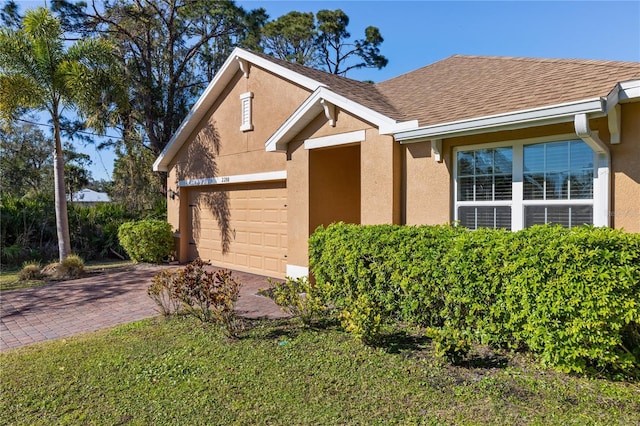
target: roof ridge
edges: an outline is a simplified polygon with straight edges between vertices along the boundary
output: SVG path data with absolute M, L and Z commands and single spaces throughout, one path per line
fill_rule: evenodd
M 402 78 L 406 76 L 434 66 L 453 59 L 468 59 L 491 60 L 512 61 L 521 62 L 544 63 L 567 64 L 585 66 L 598 66 L 632 68 L 637 68 L 640 64 L 640 62 L 591 59 L 555 58 L 516 57 L 509 56 L 489 55 L 476 55 L 454 54 L 418 68 L 411 70 L 375 84 L 377 87 L 384 86 L 389 82 Z
M 640 62 L 599 59 L 569 58 L 522 57 L 512 56 L 490 55 L 475 55 L 455 54 L 444 59 L 456 58 L 473 59 L 513 60 L 513 61 L 536 62 L 563 63 L 568 63 L 582 65 L 618 66 L 638 66 Z

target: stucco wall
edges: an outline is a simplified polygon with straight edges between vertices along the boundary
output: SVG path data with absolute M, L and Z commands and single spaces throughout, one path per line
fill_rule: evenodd
M 450 223 L 453 219 L 453 154 L 453 148 L 459 146 L 511 141 L 572 133 L 574 131 L 572 123 L 562 124 L 481 134 L 443 139 L 442 144 L 442 162 L 438 163 L 432 156 L 431 141 L 407 144 L 403 146 L 404 166 L 404 185 L 405 223 L 410 225 L 425 224 L 433 225 Z
M 306 267 L 308 263 L 309 212 L 309 151 L 304 148 L 304 140 L 292 141 L 288 146 L 287 159 L 287 190 L 288 202 L 287 213 L 288 251 L 288 264 Z
M 640 103 L 622 104 L 622 116 L 621 143 L 610 146 L 612 158 L 611 180 L 614 189 L 611 204 L 611 225 L 616 228 L 622 228 L 629 232 L 640 233 Z
M 403 179 L 404 183 L 404 192 L 403 196 L 405 207 L 404 218 L 403 222 L 409 225 L 417 225 L 421 224 L 432 225 L 448 223 L 450 219 L 450 176 L 448 168 L 448 159 L 445 154 L 446 161 L 438 164 L 432 156 L 431 142 L 426 141 L 403 145 L 404 167 Z
M 438 224 L 447 223 L 453 220 L 453 158 L 452 153 L 454 147 L 499 142 L 504 142 L 546 137 L 575 134 L 575 130 L 572 122 L 560 124 L 458 137 L 443 140 L 442 146 L 443 162 L 438 164 L 432 157 L 431 142 L 427 141 L 405 145 L 403 150 L 404 162 L 404 179 L 403 197 L 406 208 L 404 222 L 408 224 Z M 620 144 L 609 145 L 610 136 L 606 117 L 590 120 L 591 131 L 597 131 L 600 138 L 609 146 L 611 154 L 611 215 L 610 226 L 632 232 L 640 232 L 640 102 L 622 105 L 622 140 Z
M 288 146 L 287 159 L 288 200 L 289 264 L 304 266 L 308 265 L 308 250 L 307 241 L 309 234 L 320 224 L 328 224 L 337 220 L 362 224 L 401 223 L 401 146 L 388 135 L 379 135 L 377 128 L 345 111 L 337 110 L 336 126 L 330 126 L 323 114 L 319 115 L 297 135 Z M 316 150 L 304 149 L 304 140 L 357 131 L 365 130 L 366 140 L 353 146 L 332 147 Z M 328 195 L 338 201 L 327 204 Z M 359 198 L 359 210 L 353 202 Z M 336 211 L 329 211 L 331 204 Z M 326 174 L 333 169 L 332 175 Z M 359 156 L 359 164 L 355 163 Z
M 361 213 L 360 192 L 361 188 L 360 161 L 360 144 L 345 146 L 330 148 L 309 150 L 309 199 L 310 206 L 309 233 L 313 232 L 319 225 L 326 225 L 340 221 L 347 223 L 360 223 Z
M 371 129 L 366 130 L 366 141 L 361 144 L 361 179 L 362 183 L 361 194 L 361 224 L 399 224 L 401 219 L 401 146 L 388 135 L 380 135 L 377 129 Z
M 167 184 L 170 195 L 173 191 L 178 192 L 178 184 L 180 180 L 218 177 L 286 170 L 286 155 L 282 153 L 265 152 L 265 142 L 274 132 L 304 100 L 309 95 L 309 91 L 255 66 L 251 66 L 248 79 L 239 70 L 209 110 L 204 119 L 184 144 L 170 163 Z M 241 132 L 241 104 L 240 95 L 247 92 L 253 92 L 252 115 L 253 130 Z M 179 228 L 180 199 L 168 197 L 168 219 L 174 228 Z

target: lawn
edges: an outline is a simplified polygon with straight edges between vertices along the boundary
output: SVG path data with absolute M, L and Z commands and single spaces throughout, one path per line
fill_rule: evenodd
M 382 347 L 366 347 L 337 329 L 304 329 L 295 320 L 257 321 L 249 324 L 241 339 L 229 342 L 219 331 L 188 318 L 155 318 L 69 339 L 40 344 L 0 354 L 0 424 L 178 424 L 182 425 L 219 424 L 333 425 L 338 424 L 528 424 L 631 425 L 640 422 L 640 384 L 572 376 L 541 369 L 521 355 L 504 358 L 486 355 L 465 366 L 451 366 L 431 357 L 429 342 L 400 333 L 390 336 Z
M 0 292 L 40 286 L 46 284 L 47 281 L 43 280 L 19 280 L 19 276 L 20 268 L 8 268 L 0 270 Z M 96 261 L 92 262 L 88 262 L 85 266 L 87 273 L 94 273 L 114 269 L 122 269 L 130 267 L 134 264 L 130 261 Z

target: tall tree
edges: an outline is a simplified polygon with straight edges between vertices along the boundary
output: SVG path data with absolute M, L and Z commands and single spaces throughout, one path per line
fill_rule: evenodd
M 21 24 L 22 18 L 19 13 L 18 9 L 18 5 L 12 0 L 10 0 L 5 3 L 0 11 L 0 20 L 6 28 L 10 28 L 17 29 Z
M 351 40 L 351 35 L 348 31 L 349 18 L 341 9 L 335 10 L 319 10 L 314 17 L 312 13 L 291 12 L 265 24 L 262 36 L 262 45 L 267 52 L 279 58 L 304 65 L 322 69 L 334 74 L 344 75 L 350 70 L 362 68 L 376 68 L 380 69 L 386 66 L 389 60 L 380 53 L 380 46 L 383 40 L 378 27 L 370 26 L 365 29 L 365 36 L 361 39 Z
M 27 12 L 19 29 L 4 28 L 0 30 L 0 117 L 10 121 L 26 111 L 38 111 L 48 113 L 53 127 L 54 157 L 55 207 L 59 257 L 63 261 L 71 252 L 69 233 L 67 207 L 65 192 L 63 148 L 61 138 L 61 122 L 65 109 L 78 104 L 78 93 L 72 89 L 72 81 L 81 80 L 87 83 L 83 86 L 88 89 L 96 86 L 91 82 L 100 80 L 99 76 L 103 70 L 100 65 L 110 59 L 110 46 L 97 40 L 80 40 L 67 47 L 64 40 L 60 23 L 47 9 L 39 8 Z M 87 93 L 81 93 L 84 98 L 90 97 Z
M 341 9 L 333 10 L 321 10 L 316 14 L 318 31 L 318 35 L 316 39 L 316 44 L 319 50 L 321 59 L 329 72 L 335 74 L 343 75 L 350 70 L 361 68 L 376 68 L 380 69 L 387 65 L 388 61 L 384 56 L 380 54 L 379 47 L 383 40 L 378 27 L 369 26 L 365 30 L 365 38 L 349 42 L 351 36 L 347 29 L 349 18 Z M 347 63 L 355 58 L 355 63 L 349 64 Z
M 218 56 L 224 48 L 230 48 L 225 43 L 231 43 L 230 49 L 221 53 L 226 57 L 238 40 L 247 34 L 245 23 L 249 14 L 232 1 L 190 0 L 106 0 L 100 9 L 94 1 L 86 16 L 95 31 L 109 38 L 117 47 L 115 54 L 121 59 L 124 70 L 123 77 L 128 85 L 131 124 L 142 129 L 145 143 L 155 156 L 162 151 L 197 97 L 206 86 L 215 69 L 200 69 L 199 65 L 215 63 L 221 62 Z
M 163 183 L 160 175 L 153 172 L 151 165 L 155 159 L 153 153 L 138 140 L 139 134 L 131 134 L 125 139 L 117 142 L 115 149 L 116 157 L 112 176 L 113 182 L 108 192 L 112 199 L 126 205 L 130 211 L 136 211 L 151 210 L 165 199 L 157 189 L 161 187 Z
M 123 138 L 105 143 L 116 149 L 118 160 L 115 164 L 113 194 L 117 200 L 119 193 L 131 206 L 149 208 L 162 193 L 165 180 L 148 176 L 139 170 L 151 170 L 153 159 L 162 151 L 196 99 L 204 89 L 236 45 L 257 49 L 261 27 L 268 18 L 263 8 L 247 12 L 230 0 L 111 0 L 98 4 L 92 1 L 88 7 L 82 2 L 75 3 L 65 0 L 52 0 L 52 8 L 67 18 L 70 33 L 90 34 L 110 40 L 115 47 L 114 54 L 120 62 L 121 70 L 120 74 L 123 91 L 110 89 L 111 96 L 102 103 L 102 109 L 95 111 L 94 121 L 100 121 L 121 132 Z
M 317 33 L 314 14 L 310 12 L 308 13 L 293 11 L 265 24 L 263 28 L 263 40 L 264 48 L 278 58 L 304 65 L 311 66 L 317 63 L 316 37 Z

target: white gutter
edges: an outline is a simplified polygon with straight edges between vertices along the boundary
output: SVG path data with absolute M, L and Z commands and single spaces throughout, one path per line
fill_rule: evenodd
M 616 84 L 616 85 L 607 96 L 607 112 L 616 107 L 620 103 L 632 99 L 636 98 L 640 98 L 640 80 L 630 80 L 628 81 L 620 82 Z
M 595 167 L 595 176 L 593 190 L 593 199 L 600 201 L 594 204 L 593 219 L 593 223 L 598 226 L 609 226 L 610 188 L 610 173 L 611 157 L 609 148 L 606 143 L 600 139 L 597 131 L 591 131 L 589 124 L 589 117 L 585 114 L 576 114 L 574 120 L 575 133 L 594 150 L 596 162 Z
M 410 143 L 419 141 L 454 137 L 500 130 L 508 130 L 528 127 L 533 124 L 542 125 L 573 122 L 576 114 L 589 114 L 593 117 L 603 113 L 606 107 L 604 99 L 594 98 L 581 101 L 567 103 L 550 106 L 476 118 L 422 127 L 411 130 L 394 133 L 395 139 L 401 143 Z

